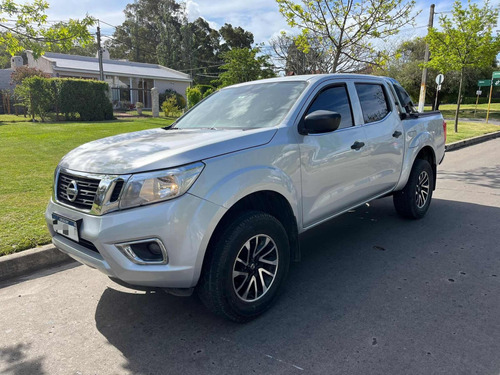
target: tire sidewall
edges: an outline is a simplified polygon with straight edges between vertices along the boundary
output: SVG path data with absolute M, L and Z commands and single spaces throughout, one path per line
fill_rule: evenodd
M 281 223 L 272 216 L 265 214 L 256 214 L 244 220 L 247 224 L 243 229 L 234 231 L 228 234 L 228 238 L 223 243 L 219 265 L 222 278 L 222 284 L 224 293 L 224 297 L 228 305 L 236 314 L 246 317 L 251 317 L 259 315 L 269 308 L 277 297 L 288 271 L 290 259 L 288 237 Z M 275 243 L 278 250 L 278 266 L 276 275 L 272 284 L 266 294 L 256 301 L 252 302 L 246 302 L 241 300 L 234 291 L 232 275 L 233 267 L 236 257 L 243 246 L 248 240 L 258 234 L 264 234 L 270 237 Z
M 415 217 L 421 218 L 425 215 L 429 208 L 431 202 L 433 191 L 434 181 L 434 177 L 431 165 L 425 160 L 417 159 L 415 163 L 415 166 L 411 172 L 409 189 L 407 199 L 411 199 L 410 204 L 411 210 Z M 424 171 L 427 172 L 429 180 L 429 185 L 430 187 L 428 196 L 426 202 L 423 207 L 419 208 L 415 200 L 416 188 L 420 174 Z

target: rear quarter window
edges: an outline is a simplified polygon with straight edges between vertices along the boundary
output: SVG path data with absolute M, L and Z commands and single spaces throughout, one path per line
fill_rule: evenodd
M 391 110 L 385 89 L 381 84 L 371 84 L 357 83 L 355 84 L 362 111 L 365 124 L 382 120 Z

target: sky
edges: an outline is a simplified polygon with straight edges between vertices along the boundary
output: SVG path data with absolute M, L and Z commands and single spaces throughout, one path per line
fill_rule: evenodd
M 209 22 L 213 28 L 218 28 L 226 23 L 230 23 L 234 26 L 240 26 L 254 34 L 255 42 L 268 44 L 269 39 L 283 31 L 294 32 L 288 26 L 278 10 L 275 0 L 186 0 L 189 20 L 193 20 L 201 16 Z M 123 9 L 129 1 L 125 0 L 48 0 L 50 7 L 47 13 L 50 20 L 65 20 L 71 18 L 81 18 L 88 14 L 113 25 L 120 25 L 124 19 Z M 417 1 L 415 10 L 422 11 L 415 21 L 415 27 L 409 27 L 402 30 L 399 35 L 400 39 L 410 39 L 416 36 L 425 35 L 429 14 L 429 7 L 433 1 Z M 453 1 L 445 0 L 437 2 L 435 10 L 439 13 L 451 10 Z M 113 29 L 106 25 L 102 25 L 103 34 L 112 35 Z M 500 0 L 495 0 L 497 4 Z

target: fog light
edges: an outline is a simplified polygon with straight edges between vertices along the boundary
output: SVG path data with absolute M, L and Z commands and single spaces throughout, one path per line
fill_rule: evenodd
M 148 248 L 151 253 L 155 255 L 161 255 L 162 253 L 161 249 L 158 243 L 154 242 L 148 244 Z
M 158 239 L 148 239 L 146 240 L 142 240 L 114 245 L 124 254 L 124 255 L 136 264 L 167 264 L 168 262 L 167 252 L 162 242 Z

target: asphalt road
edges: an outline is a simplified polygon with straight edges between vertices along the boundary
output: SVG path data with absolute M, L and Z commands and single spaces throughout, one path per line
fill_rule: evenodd
M 421 221 L 408 221 L 398 218 L 393 210 L 391 198 L 382 199 L 337 218 L 302 236 L 303 261 L 292 267 L 286 290 L 272 310 L 251 323 L 239 325 L 211 316 L 196 298 L 180 298 L 157 293 L 136 292 L 116 285 L 97 271 L 73 264 L 0 286 L 0 374 L 298 374 L 500 374 L 500 138 L 485 143 L 448 153 L 439 171 L 438 187 L 428 215 Z

